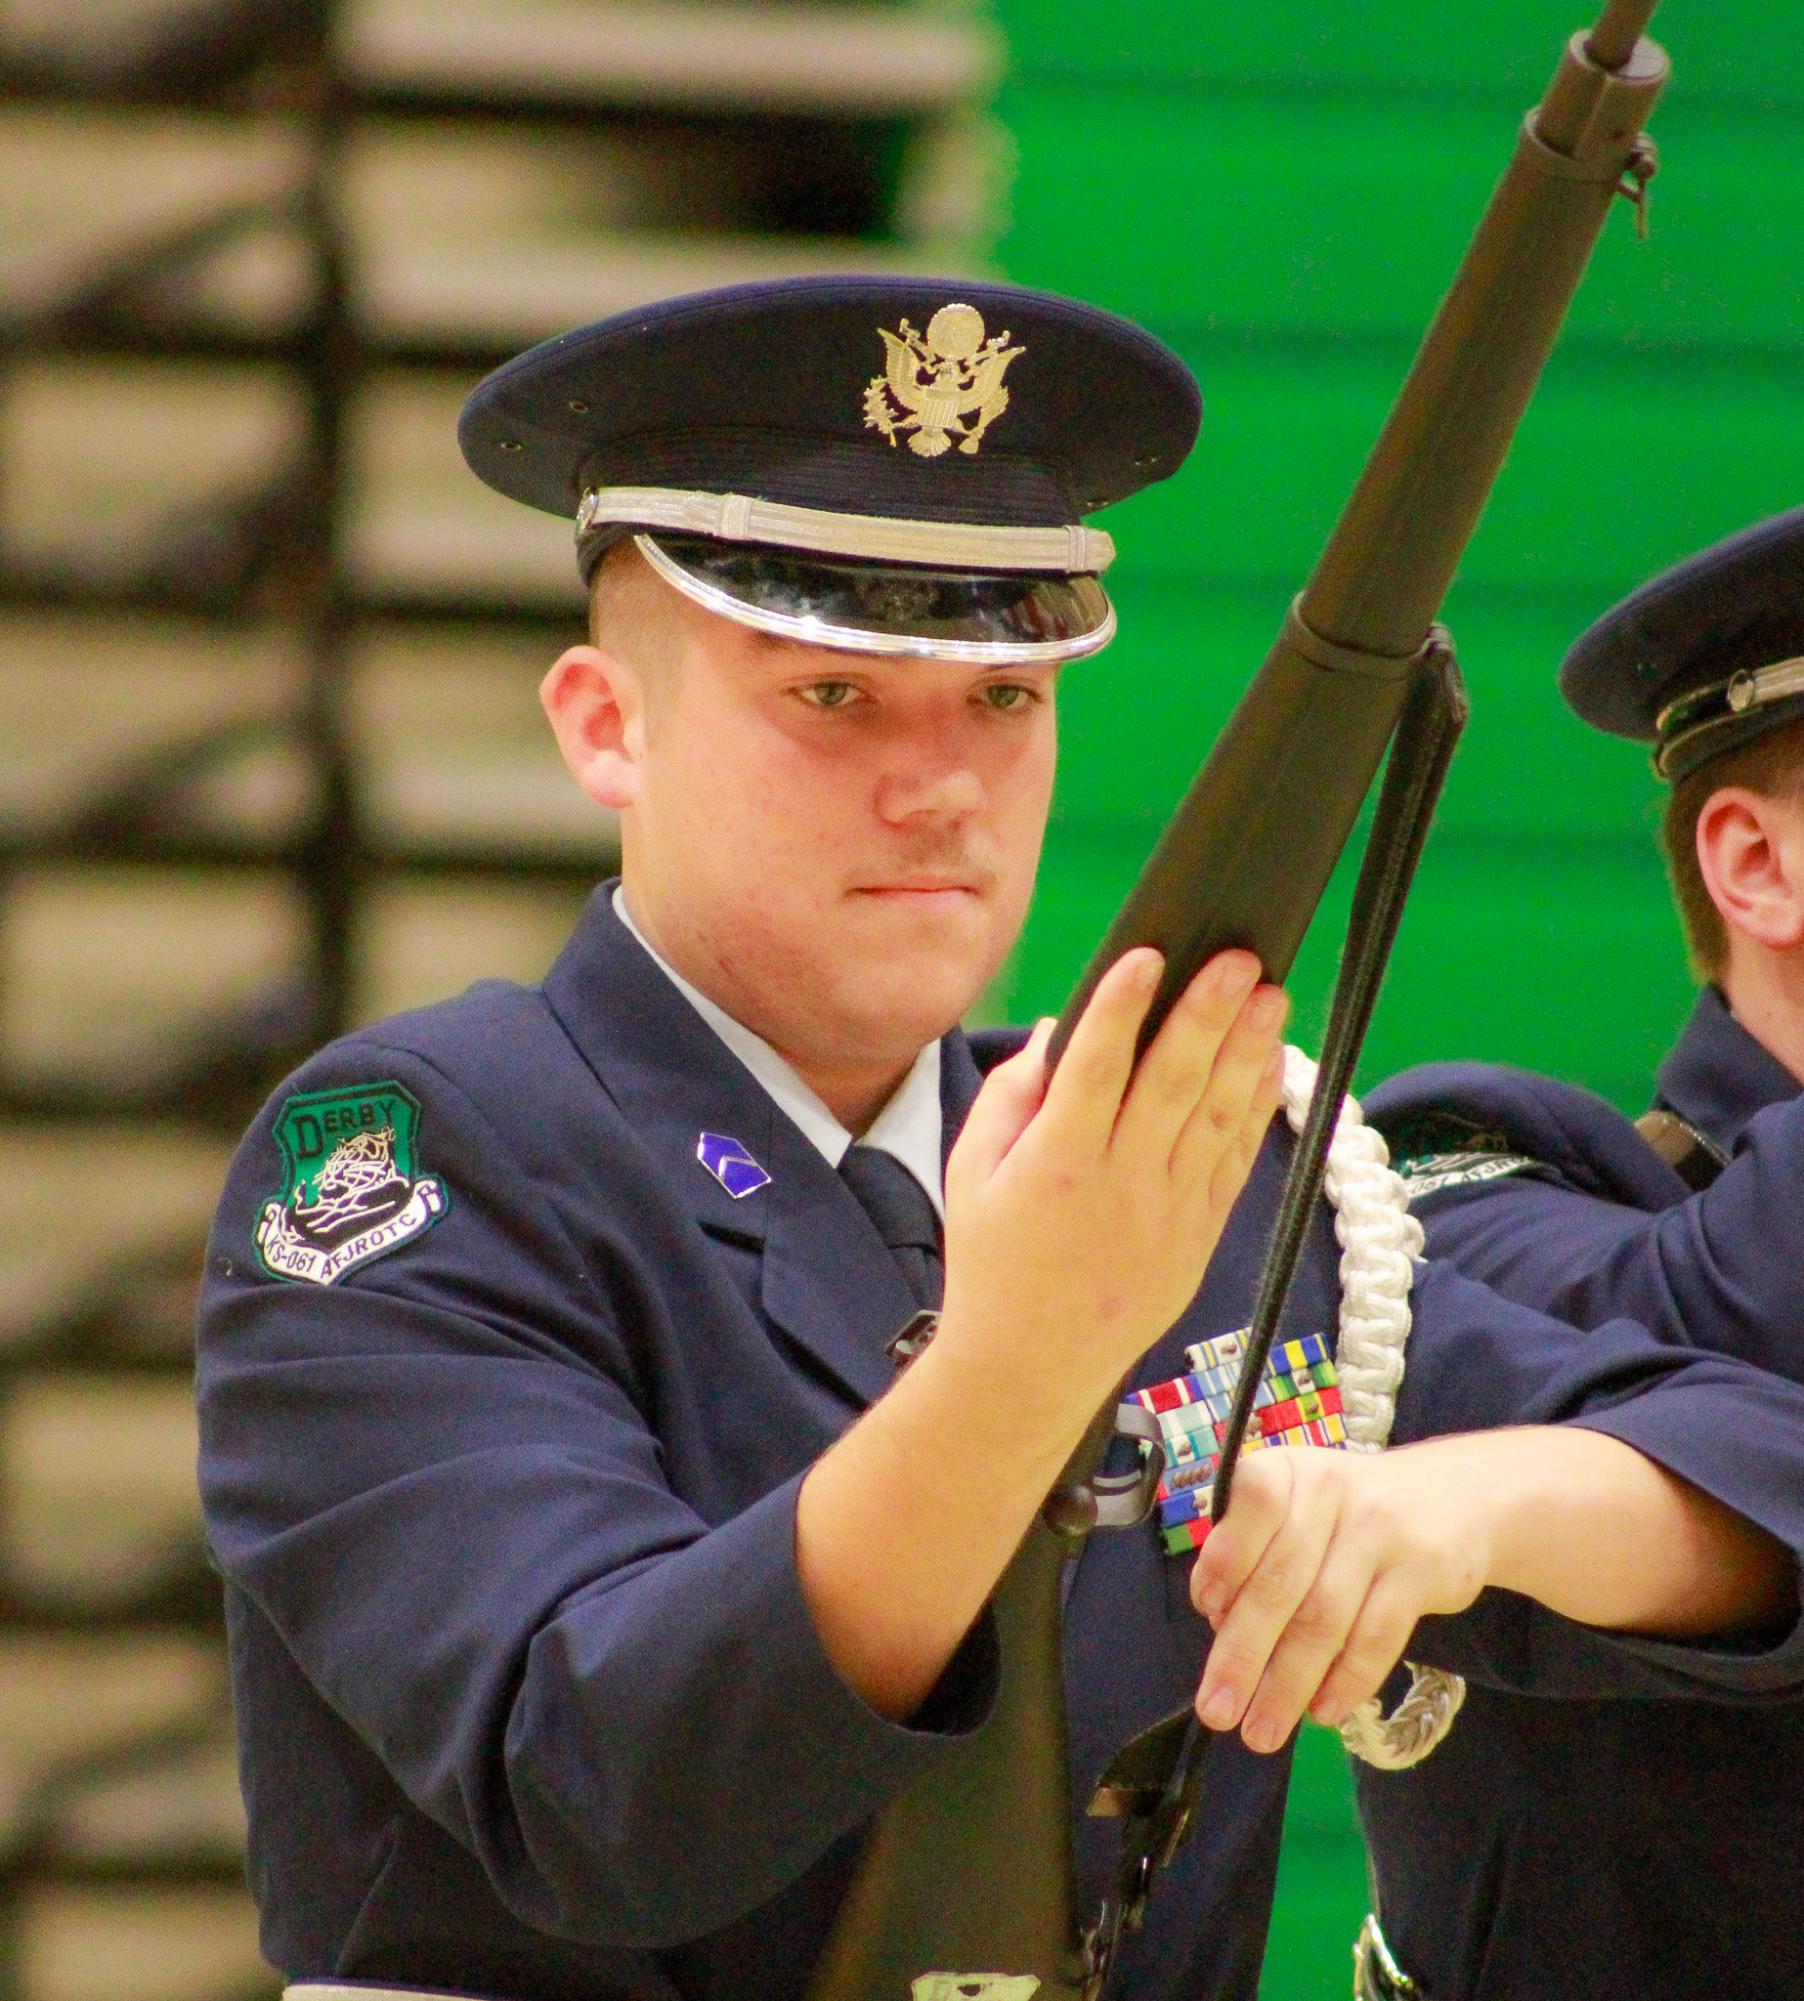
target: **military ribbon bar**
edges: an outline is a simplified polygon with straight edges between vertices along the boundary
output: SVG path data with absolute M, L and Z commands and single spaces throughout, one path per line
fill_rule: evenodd
M 1166 1450 L 1167 1472 L 1158 1489 L 1158 1528 L 1165 1551 L 1174 1555 L 1200 1548 L 1210 1532 L 1209 1512 L 1217 1453 L 1230 1408 L 1246 1330 L 1240 1330 L 1191 1345 L 1185 1352 L 1193 1367 L 1185 1375 L 1134 1391 L 1128 1399 L 1156 1415 Z M 1346 1435 L 1336 1365 L 1326 1337 L 1316 1334 L 1275 1344 L 1255 1396 L 1256 1427 L 1250 1431 L 1243 1449 L 1249 1452 L 1274 1446 L 1345 1447 Z

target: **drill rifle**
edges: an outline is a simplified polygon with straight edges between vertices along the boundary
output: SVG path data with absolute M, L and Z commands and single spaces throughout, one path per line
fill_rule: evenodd
M 1322 1162 L 1464 706 L 1451 656 L 1434 621 L 1613 201 L 1625 192 L 1640 204 L 1654 159 L 1641 130 L 1668 72 L 1663 52 L 1642 36 L 1656 0 L 1610 0 L 1593 31 L 1570 39 L 1542 104 L 1524 120 L 1515 150 L 1346 507 L 1274 643 L 1072 994 L 1053 1042 L 1059 1050 L 1105 969 L 1132 946 L 1157 945 L 1167 965 L 1142 1037 L 1149 1038 L 1203 961 L 1228 945 L 1252 949 L 1272 979 L 1285 978 L 1388 749 L 1392 758 L 1359 888 L 1314 1106 L 1300 1141 L 1267 1262 L 1214 1499 L 1225 1506 L 1238 1441 L 1321 1182 Z M 1107 1810 L 1126 1811 L 1134 1846 L 1101 1920 L 1080 1931 L 1074 1890 L 1060 1625 L 1062 1568 L 1097 1514 L 1084 1495 L 1114 1421 L 1101 1417 L 997 1587 L 993 1605 L 1003 1665 L 993 1714 L 878 1816 L 809 1991 L 809 2001 L 1094 2000 L 1121 1926 L 1136 1924 L 1151 1880 L 1191 1820 L 1201 1740 L 1169 1718 L 1116 1762 L 1134 1775 Z

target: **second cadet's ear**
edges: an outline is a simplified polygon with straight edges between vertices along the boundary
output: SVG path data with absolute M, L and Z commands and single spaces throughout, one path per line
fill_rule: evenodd
M 540 699 L 566 764 L 585 792 L 596 802 L 617 811 L 635 804 L 639 763 L 643 755 L 645 728 L 644 691 L 634 672 L 594 645 L 578 644 L 562 654 L 540 682 Z
M 1804 944 L 1804 806 L 1794 800 L 1766 795 L 1732 785 L 1712 794 L 1697 817 L 1696 849 L 1703 882 L 1729 930 L 1771 950 L 1789 950 Z

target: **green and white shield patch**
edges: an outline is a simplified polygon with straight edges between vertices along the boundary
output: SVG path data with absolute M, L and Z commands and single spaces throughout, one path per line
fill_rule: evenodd
M 285 1101 L 272 1128 L 285 1162 L 284 1190 L 264 1206 L 254 1233 L 263 1268 L 278 1278 L 325 1285 L 420 1234 L 447 1212 L 448 1196 L 440 1179 L 419 1174 L 420 1105 L 410 1092 L 392 1080 L 296 1096 Z

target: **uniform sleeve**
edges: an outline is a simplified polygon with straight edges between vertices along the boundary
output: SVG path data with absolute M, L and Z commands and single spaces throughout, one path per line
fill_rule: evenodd
M 994 1632 L 976 1627 L 913 1730 L 888 1723 L 844 1686 L 821 1649 L 795 1570 L 795 1477 L 725 1524 L 707 1525 L 666 1484 L 622 1278 L 587 1268 L 548 1205 L 511 1169 L 501 1139 L 461 1092 L 416 1056 L 363 1044 L 328 1052 L 265 1111 L 236 1160 L 210 1244 L 200 1339 L 201 1482 L 210 1542 L 222 1572 L 260 1607 L 318 1693 L 372 1749 L 407 1796 L 478 1857 L 506 1905 L 530 1926 L 599 1944 L 654 1947 L 701 1935 L 764 1903 L 934 1760 L 947 1735 L 975 1726 L 994 1694 Z M 327 1284 L 270 1276 L 254 1243 L 279 1215 L 291 1170 L 271 1127 L 281 1108 L 377 1074 L 396 1082 L 423 1109 L 426 1223 Z
M 1502 1298 L 1433 1259 L 1419 1269 L 1412 1331 L 1392 1442 L 1512 1424 L 1574 1424 L 1616 1437 L 1766 1530 L 1804 1564 L 1804 1389 L 1735 1360 L 1666 1343 L 1635 1323 L 1616 1318 L 1584 1332 Z M 1569 1622 L 1514 1594 L 1488 1591 L 1466 1615 L 1422 1621 L 1411 1654 L 1499 1689 L 1560 1697 L 1698 1696 L 1732 1700 L 1792 1699 L 1804 1684 L 1804 1623 L 1796 1606 L 1783 1631 L 1701 1644 L 1605 1633 Z
M 1804 1298 L 1793 1219 L 1804 1213 L 1804 1095 L 1764 1111 L 1751 1121 L 1737 1155 L 1707 1189 L 1652 1214 L 1540 1179 L 1509 1177 L 1437 1192 L 1417 1201 L 1432 1253 L 1526 1304 L 1585 1328 L 1619 1316 L 1636 1320 L 1667 1340 L 1729 1354 L 1795 1379 L 1804 1378 Z

